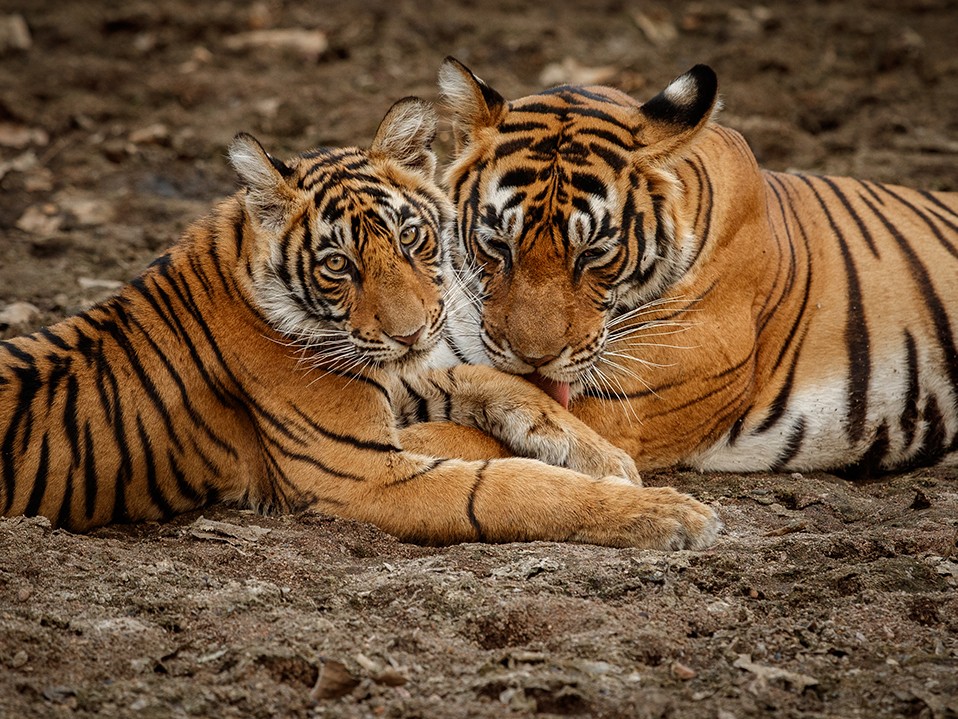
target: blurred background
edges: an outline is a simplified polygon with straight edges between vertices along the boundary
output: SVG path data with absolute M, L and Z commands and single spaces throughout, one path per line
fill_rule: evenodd
M 87 306 L 135 275 L 215 200 L 236 188 L 224 148 L 236 131 L 252 131 L 274 155 L 284 156 L 321 144 L 367 144 L 391 102 L 410 93 L 434 100 L 436 70 L 446 54 L 456 56 L 509 98 L 562 82 L 606 82 L 645 100 L 694 63 L 707 62 L 717 70 L 725 105 L 719 120 L 742 131 L 765 167 L 852 175 L 934 189 L 958 189 L 958 10 L 953 0 L 815 2 L 706 0 L 691 2 L 604 0 L 529 3 L 510 0 L 460 2 L 381 0 L 370 2 L 248 2 L 0 0 L 0 337 L 22 332 Z M 445 127 L 436 146 L 442 156 L 448 151 L 449 133 Z

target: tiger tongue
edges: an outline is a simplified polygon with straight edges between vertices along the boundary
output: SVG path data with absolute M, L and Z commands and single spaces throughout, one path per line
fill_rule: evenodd
M 546 393 L 552 398 L 566 409 L 568 409 L 570 394 L 570 383 L 558 381 L 543 376 L 536 371 L 526 376 L 527 379 Z

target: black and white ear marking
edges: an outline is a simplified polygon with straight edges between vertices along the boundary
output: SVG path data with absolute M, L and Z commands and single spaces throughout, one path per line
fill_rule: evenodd
M 287 181 L 294 171 L 280 161 L 271 157 L 254 137 L 247 133 L 240 133 L 235 136 L 228 149 L 229 159 L 243 185 L 247 188 L 246 208 L 261 225 L 270 229 L 277 229 L 283 225 L 290 211 L 294 195 Z
M 652 121 L 663 122 L 682 127 L 695 127 L 709 114 L 715 103 L 718 89 L 717 76 L 711 68 L 700 63 L 674 80 L 660 93 L 641 106 L 641 112 Z
M 657 153 L 666 152 L 682 144 L 707 123 L 717 103 L 718 93 L 718 83 L 716 73 L 709 67 L 700 63 L 674 80 L 662 91 L 639 108 L 640 123 L 636 138 L 643 146 L 656 148 Z
M 419 98 L 407 97 L 396 102 L 390 109 L 380 124 L 369 150 L 371 156 L 377 155 L 390 158 L 406 169 L 423 175 L 429 179 L 433 178 L 437 159 L 431 149 L 431 144 L 436 135 L 438 120 L 437 113 L 431 104 Z
M 506 106 L 506 101 L 499 93 L 479 78 L 464 65 L 453 57 L 446 57 L 439 69 L 438 83 L 443 106 L 449 112 L 456 127 L 457 142 L 462 143 L 466 142 L 470 134 L 486 127 L 491 127 L 498 123 Z

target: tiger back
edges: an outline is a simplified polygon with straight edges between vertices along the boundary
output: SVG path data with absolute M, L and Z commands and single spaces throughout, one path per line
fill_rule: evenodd
M 238 135 L 229 156 L 245 188 L 191 226 L 177 244 L 110 300 L 34 334 L 0 343 L 0 507 L 4 516 L 44 514 L 58 526 L 78 531 L 112 522 L 164 519 L 218 500 L 271 512 L 313 509 L 373 523 L 401 538 L 428 543 L 553 539 L 655 547 L 705 546 L 720 526 L 713 510 L 671 490 L 640 487 L 632 460 L 524 382 L 486 367 L 435 366 L 444 349 L 446 318 L 456 301 L 444 235 L 452 220 L 451 206 L 433 180 L 436 113 L 423 101 L 407 98 L 390 109 L 369 148 L 319 148 L 285 162 L 273 158 L 249 135 Z M 430 451 L 428 432 L 416 435 L 418 453 L 404 449 L 396 414 L 411 405 L 426 419 L 454 427 L 457 447 L 488 446 L 475 430 L 493 433 L 511 456 L 485 461 L 466 461 Z
M 471 291 L 482 300 L 481 343 L 495 367 L 527 376 L 615 444 L 628 449 L 642 469 L 680 465 L 713 470 L 842 470 L 858 475 L 955 460 L 958 439 L 958 196 L 852 179 L 762 171 L 741 135 L 710 121 L 717 99 L 717 81 L 711 69 L 698 65 L 643 105 L 613 88 L 564 86 L 509 102 L 451 57 L 440 69 L 440 88 L 456 129 L 457 153 L 446 178 L 458 213 L 458 250 L 475 277 Z

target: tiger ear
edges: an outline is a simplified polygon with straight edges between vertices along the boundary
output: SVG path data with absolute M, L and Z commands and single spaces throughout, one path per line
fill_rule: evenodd
M 251 216 L 266 228 L 276 230 L 282 228 L 293 211 L 296 194 L 287 180 L 293 172 L 290 168 L 280 161 L 270 156 L 256 139 L 247 133 L 240 133 L 235 136 L 228 149 L 228 155 L 231 163 L 246 189 L 246 207 Z
M 416 97 L 406 97 L 393 104 L 380 124 L 369 150 L 370 156 L 387 157 L 406 169 L 420 174 L 431 180 L 434 175 L 436 164 L 436 157 L 431 148 L 437 130 L 438 118 L 435 110 L 430 103 Z
M 638 108 L 638 128 L 635 135 L 637 143 L 651 157 L 659 157 L 670 153 L 690 140 L 708 121 L 717 105 L 718 87 L 716 74 L 709 66 L 699 64 L 674 80 L 661 92 Z
M 450 56 L 445 58 L 439 70 L 438 82 L 440 95 L 444 106 L 452 117 L 456 140 L 457 150 L 468 143 L 471 136 L 479 130 L 496 125 L 501 119 L 506 107 L 506 102 L 500 94 L 480 79 L 459 61 Z

